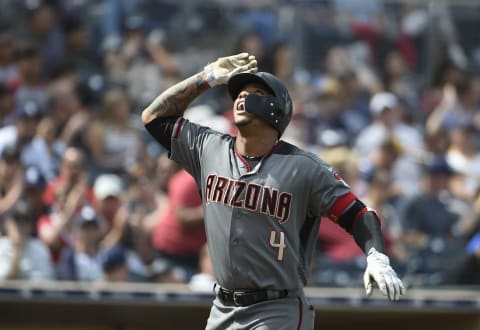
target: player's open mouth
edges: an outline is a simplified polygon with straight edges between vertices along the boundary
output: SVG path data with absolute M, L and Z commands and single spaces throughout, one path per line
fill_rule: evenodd
M 237 103 L 236 112 L 239 113 L 244 113 L 245 111 L 245 102 L 243 101 L 241 101 Z

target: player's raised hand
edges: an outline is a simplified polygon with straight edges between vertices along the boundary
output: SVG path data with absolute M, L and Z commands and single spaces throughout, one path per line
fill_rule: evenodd
M 366 293 L 367 295 L 371 295 L 373 291 L 373 282 L 376 282 L 381 292 L 391 300 L 397 300 L 406 292 L 402 282 L 390 265 L 389 259 L 385 254 L 378 252 L 375 248 L 371 248 L 368 253 L 367 258 L 367 266 L 364 275 L 364 282 Z
M 254 56 L 246 52 L 224 57 L 218 58 L 216 61 L 205 66 L 204 70 L 208 84 L 212 87 L 221 84 L 226 84 L 229 78 L 234 75 L 240 73 L 248 72 L 249 73 L 255 73 L 257 70 L 257 62 Z

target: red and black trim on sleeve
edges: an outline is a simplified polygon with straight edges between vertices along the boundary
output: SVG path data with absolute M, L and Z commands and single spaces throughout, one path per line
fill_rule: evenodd
M 346 208 L 355 200 L 358 198 L 351 192 L 337 198 L 331 207 L 327 215 L 331 220 L 337 223 L 338 223 L 340 217 L 343 213 Z
M 172 138 L 175 139 L 180 135 L 180 132 L 185 122 L 185 119 L 182 117 L 180 117 L 176 122 L 174 127 L 173 132 Z
M 372 209 L 367 207 L 363 202 L 358 199 L 356 195 L 351 192 L 339 197 L 334 203 L 330 209 L 328 216 L 329 218 L 338 224 L 348 232 L 352 234 L 356 222 L 364 212 L 372 212 L 380 223 L 380 219 L 377 213 Z

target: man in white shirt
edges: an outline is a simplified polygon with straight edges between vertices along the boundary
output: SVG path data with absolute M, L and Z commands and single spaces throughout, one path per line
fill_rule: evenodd
M 0 239 L 0 280 L 16 279 L 29 280 L 54 280 L 54 273 L 50 253 L 46 245 L 40 240 L 32 236 L 34 229 L 34 219 L 31 208 L 24 200 L 19 200 L 14 205 L 7 216 L 5 222 L 5 229 L 6 235 Z
M 19 109 L 18 113 L 18 117 L 15 124 L 4 127 L 0 129 L 0 154 L 6 146 L 18 145 L 21 151 L 21 159 L 22 163 L 25 167 L 32 166 L 36 166 L 41 172 L 44 177 L 49 181 L 54 177 L 54 165 L 47 148 L 45 141 L 36 135 L 37 126 L 42 114 L 41 110 L 38 105 L 32 102 L 28 102 Z

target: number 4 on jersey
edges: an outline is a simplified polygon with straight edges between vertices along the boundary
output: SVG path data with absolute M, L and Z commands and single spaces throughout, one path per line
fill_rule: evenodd
M 270 245 L 275 248 L 278 248 L 277 260 L 282 262 L 284 254 L 284 250 L 286 246 L 285 241 L 285 236 L 283 231 L 278 232 L 280 233 L 279 242 L 276 242 L 277 237 L 277 232 L 273 230 L 272 229 L 270 236 Z

